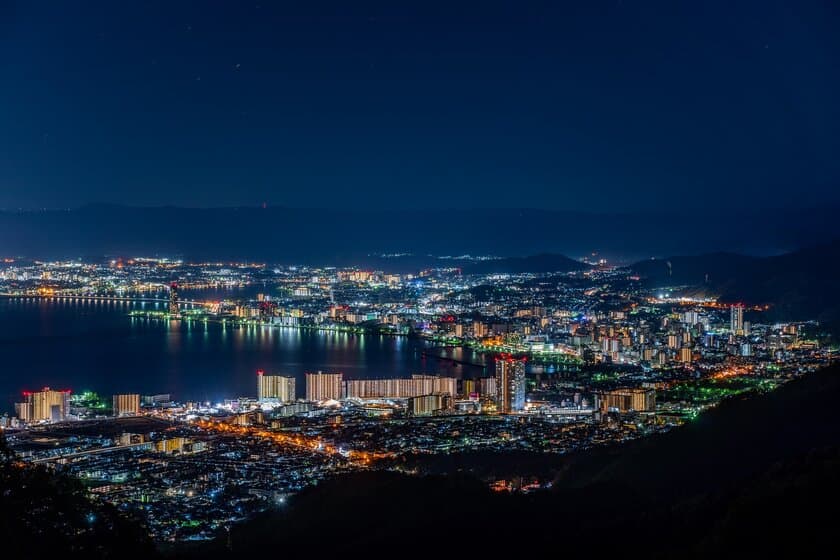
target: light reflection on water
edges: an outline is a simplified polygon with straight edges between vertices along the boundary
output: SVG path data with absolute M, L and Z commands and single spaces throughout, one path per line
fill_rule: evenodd
M 348 378 L 392 377 L 421 372 L 470 377 L 483 374 L 481 368 L 435 359 L 432 355 L 480 364 L 482 358 L 470 351 L 459 349 L 429 349 L 430 356 L 423 357 L 424 343 L 406 338 L 290 328 L 242 327 L 202 321 L 172 321 L 127 316 L 130 309 L 165 310 L 165 303 L 153 302 L 46 300 L 17 298 L 0 300 L 0 411 L 11 411 L 22 390 L 46 386 L 71 388 L 76 391 L 90 389 L 108 395 L 118 392 L 167 393 L 184 400 L 213 400 L 256 393 L 255 373 L 257 369 L 297 376 L 299 396 L 304 392 L 304 371 L 343 371 Z

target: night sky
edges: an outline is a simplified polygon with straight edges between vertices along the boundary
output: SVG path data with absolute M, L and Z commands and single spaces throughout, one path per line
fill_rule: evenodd
M 315 207 L 539 207 L 599 211 L 726 206 L 804 207 L 840 201 L 840 3 L 831 1 L 673 2 L 613 1 L 476 3 L 381 2 L 144 2 L 49 2 L 0 0 L 0 208 L 74 207 L 94 202 L 146 205 L 219 206 L 260 204 Z

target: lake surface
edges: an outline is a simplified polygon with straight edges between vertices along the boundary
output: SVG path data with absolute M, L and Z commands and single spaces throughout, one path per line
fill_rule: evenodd
M 48 386 L 55 389 L 92 390 L 104 395 L 134 392 L 144 394 L 169 393 L 177 400 L 217 401 L 229 397 L 256 396 L 256 370 L 296 376 L 298 397 L 304 394 L 304 373 L 308 371 L 341 371 L 348 378 L 400 377 L 422 372 L 467 377 L 482 375 L 482 368 L 436 359 L 436 355 L 472 363 L 484 363 L 483 358 L 469 350 L 432 348 L 421 341 L 398 337 L 341 333 L 291 328 L 249 327 L 235 328 L 215 323 L 176 321 L 128 317 L 132 309 L 165 310 L 165 303 L 52 301 L 29 298 L 0 298 L 0 411 L 13 411 L 13 403 L 21 399 L 21 392 Z M 200 293 L 190 293 L 190 297 L 204 299 Z

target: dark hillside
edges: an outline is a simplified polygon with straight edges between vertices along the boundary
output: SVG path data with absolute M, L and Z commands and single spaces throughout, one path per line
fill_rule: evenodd
M 678 257 L 642 261 L 630 267 L 654 287 L 677 286 L 690 286 L 718 296 L 725 302 L 743 302 L 753 304 L 770 304 L 769 317 L 774 320 L 799 320 L 816 319 L 827 322 L 834 322 L 840 319 L 840 307 L 837 302 L 837 288 L 840 275 L 840 240 L 777 256 L 761 258 L 725 253 Z
M 840 421 L 832 406 L 840 392 L 840 368 L 832 367 L 787 385 L 770 394 L 726 403 L 695 422 L 663 436 L 557 460 L 562 473 L 552 491 L 523 496 L 494 494 L 472 478 L 463 475 L 419 478 L 384 472 L 360 473 L 338 478 L 299 495 L 285 508 L 233 529 L 229 543 L 235 554 L 256 554 L 260 551 L 309 552 L 373 551 L 410 557 L 427 554 L 448 558 L 465 554 L 536 553 L 591 554 L 654 558 L 729 556 L 763 551 L 772 557 L 783 551 L 807 554 L 833 543 L 830 520 L 819 508 L 835 509 L 840 497 Z M 202 556 L 230 554 L 224 538 L 210 547 L 191 551 Z

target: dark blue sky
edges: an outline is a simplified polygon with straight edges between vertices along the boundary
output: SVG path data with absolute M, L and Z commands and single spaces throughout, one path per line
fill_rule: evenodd
M 63 207 L 95 202 L 185 206 L 272 205 L 354 207 L 463 207 L 518 206 L 614 211 L 648 208 L 684 210 L 698 206 L 806 206 L 840 201 L 840 109 L 840 4 L 831 1 L 661 2 L 618 1 L 474 3 L 382 2 L 142 2 L 49 2 L 0 0 L 0 207 Z

